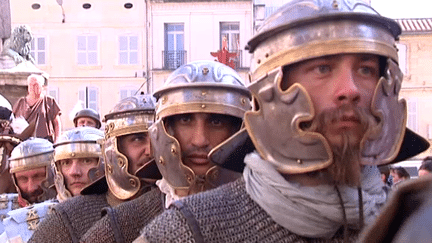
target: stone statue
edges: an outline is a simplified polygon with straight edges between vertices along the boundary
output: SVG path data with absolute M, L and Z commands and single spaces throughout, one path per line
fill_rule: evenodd
M 10 5 L 9 0 L 0 0 L 0 40 L 2 41 L 5 39 L 9 38 L 11 33 L 11 24 Z M 0 50 L 3 43 L 1 41 L 0 46 Z
M 20 25 L 14 29 L 12 33 L 10 38 L 5 41 L 4 47 L 1 53 L 2 57 L 4 55 L 11 57 L 14 61 L 16 66 L 17 65 L 25 61 L 29 61 L 35 65 L 35 61 L 30 54 L 31 48 L 31 42 L 33 38 L 29 27 L 25 25 Z

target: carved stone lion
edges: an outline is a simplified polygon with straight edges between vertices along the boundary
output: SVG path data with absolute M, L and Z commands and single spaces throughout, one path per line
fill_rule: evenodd
M 31 42 L 33 38 L 29 27 L 25 25 L 20 25 L 14 29 L 12 33 L 10 38 L 5 41 L 4 49 L 0 55 L 6 55 L 11 57 L 14 61 L 16 66 L 17 65 L 22 62 L 26 61 L 30 61 L 35 65 L 35 61 L 30 53 L 31 49 Z

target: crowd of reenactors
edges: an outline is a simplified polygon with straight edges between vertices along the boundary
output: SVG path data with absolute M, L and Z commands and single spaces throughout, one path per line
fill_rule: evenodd
M 406 102 L 398 97 L 403 77 L 399 68 L 396 44 L 402 29 L 395 21 L 381 16 L 361 0 L 294 0 L 283 6 L 267 19 L 246 47 L 252 55 L 249 84 L 247 88 L 236 71 L 221 63 L 212 61 L 193 61 L 178 68 L 168 77 L 163 86 L 151 95 L 141 94 L 123 99 L 103 118 L 104 132 L 100 130 L 102 123 L 98 113 L 90 109 L 80 110 L 73 119 L 76 128 L 56 134 L 55 129 L 52 137 L 34 138 L 29 131 L 40 125 L 30 123 L 27 129 L 13 132 L 14 109 L 6 101 L 1 108 L 2 180 L 10 181 L 14 187 L 4 188 L 0 197 L 0 242 L 285 242 L 425 242 L 430 239 L 429 222 L 418 228 L 424 218 L 418 218 L 417 210 L 430 211 L 432 177 L 425 176 L 387 193 L 382 182 L 378 166 L 405 160 L 426 150 L 430 143 L 406 127 Z M 50 104 L 53 120 L 61 113 L 55 104 Z M 407 225 L 422 230 L 415 234 Z M 415 198 L 415 206 L 410 203 Z

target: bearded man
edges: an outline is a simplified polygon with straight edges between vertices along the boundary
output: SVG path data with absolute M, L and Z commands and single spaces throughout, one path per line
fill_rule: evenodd
M 398 59 L 395 41 L 402 31 L 395 21 L 380 16 L 363 1 L 323 0 L 296 0 L 283 6 L 265 21 L 257 34 L 248 43 L 248 49 L 253 55 L 251 67 L 251 83 L 249 87 L 255 102 L 255 110 L 245 114 L 245 128 L 257 150 L 236 163 L 245 163 L 243 178 L 219 188 L 185 198 L 148 224 L 136 242 L 348 242 L 355 241 L 364 224 L 369 224 L 374 221 L 386 199 L 377 165 L 389 163 L 399 158 L 412 156 L 427 148 L 423 139 L 405 129 L 406 117 L 406 102 L 397 98 L 401 86 L 402 74 L 397 64 Z M 214 161 L 232 167 L 219 153 L 213 153 Z M 401 148 L 404 136 L 410 144 L 410 149 Z M 233 139 L 226 144 L 229 150 L 239 140 Z M 404 152 L 398 157 L 399 150 Z

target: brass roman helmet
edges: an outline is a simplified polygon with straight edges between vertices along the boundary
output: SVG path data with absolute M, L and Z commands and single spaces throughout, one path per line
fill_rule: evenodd
M 92 182 L 96 180 L 104 175 L 104 166 L 102 158 L 101 146 L 97 141 L 103 139 L 104 133 L 96 128 L 88 127 L 79 127 L 64 132 L 59 138 L 56 144 L 54 144 L 54 159 L 53 168 L 55 172 L 55 176 L 54 180 L 57 191 L 59 201 L 63 201 L 73 196 L 65 185 L 64 176 L 61 171 L 61 161 L 67 159 L 96 158 L 99 160 L 96 167 L 88 171 L 88 176 Z
M 156 163 L 163 177 L 174 190 L 178 196 L 184 196 L 212 188 L 237 178 L 240 174 L 215 166 L 208 170 L 205 176 L 199 176 L 194 173 L 192 169 L 187 166 L 182 162 L 180 145 L 176 138 L 170 133 L 166 123 L 166 118 L 176 115 L 191 113 L 213 113 L 226 115 L 242 119 L 245 112 L 251 109 L 250 101 L 251 97 L 249 91 L 245 88 L 242 80 L 234 70 L 223 64 L 212 61 L 195 61 L 184 65 L 175 70 L 168 78 L 161 89 L 157 90 L 154 94 L 157 100 L 156 117 L 156 123 L 150 128 L 150 132 Z
M 255 111 L 246 113 L 245 118 L 246 127 L 257 150 L 262 157 L 275 165 L 279 171 L 286 173 L 303 173 L 323 169 L 333 163 L 333 154 L 327 141 L 321 134 L 302 130 L 299 125 L 305 121 L 311 121 L 315 116 L 312 102 L 307 92 L 301 84 L 295 84 L 285 90 L 281 86 L 283 75 L 283 68 L 293 64 L 318 57 L 338 54 L 361 53 L 378 55 L 388 61 L 382 76 L 377 84 L 370 109 L 379 122 L 377 132 L 365 134 L 362 141 L 362 163 L 372 165 L 389 163 L 396 157 L 405 134 L 406 112 L 406 102 L 398 97 L 403 77 L 398 65 L 396 41 L 401 33 L 401 28 L 395 21 L 381 16 L 372 8 L 361 0 L 294 0 L 283 6 L 267 19 L 256 35 L 248 43 L 247 49 L 253 54 L 250 74 L 252 83 L 249 87 L 257 105 Z
M 105 138 L 103 144 L 103 152 L 105 164 L 105 177 L 110 190 L 118 199 L 125 200 L 130 198 L 136 195 L 140 189 L 141 185 L 141 181 L 137 175 L 128 172 L 129 162 L 127 157 L 118 150 L 119 137 L 126 135 L 137 133 L 147 133 L 149 128 L 154 122 L 154 118 L 155 102 L 151 95 L 137 95 L 121 100 L 105 117 L 106 124 L 105 129 Z
M 41 187 L 43 192 L 38 198 L 36 202 L 27 202 L 27 204 L 42 202 L 48 199 L 51 199 L 55 197 L 56 193 L 54 186 L 53 177 L 53 172 L 51 168 L 51 164 L 54 160 L 53 151 L 54 153 L 53 145 L 48 140 L 39 138 L 30 138 L 17 145 L 12 151 L 10 158 L 9 157 L 10 172 L 12 175 L 13 180 L 18 192 L 21 196 L 21 190 L 18 186 L 15 177 L 15 173 L 23 171 L 26 171 L 42 167 L 46 168 L 46 179 L 42 182 Z

